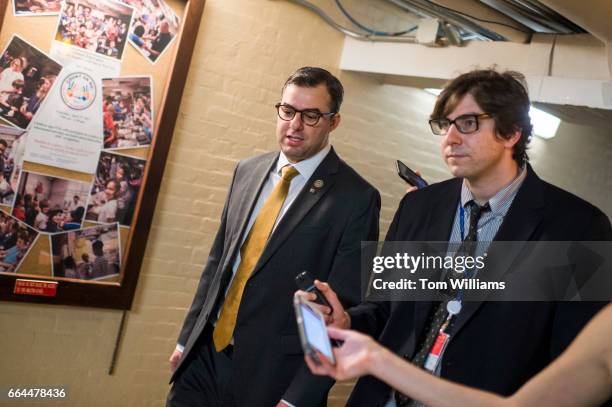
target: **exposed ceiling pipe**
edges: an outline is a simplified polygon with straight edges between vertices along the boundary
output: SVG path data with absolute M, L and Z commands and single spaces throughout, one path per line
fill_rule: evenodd
M 538 0 L 507 0 L 529 10 L 530 10 L 548 21 L 553 21 L 560 24 L 572 33 L 587 33 L 584 29 L 567 18 L 564 15 L 560 14 L 551 8 L 547 6 Z
M 405 2 L 401 0 L 387 0 L 391 3 L 408 12 L 416 15 L 421 18 L 434 18 L 439 17 L 432 13 L 428 9 L 423 9 L 415 6 L 410 3 Z
M 536 4 L 532 2 L 509 0 L 479 0 L 484 4 L 504 14 L 523 25 L 536 32 L 541 33 L 561 33 L 568 34 L 578 32 L 585 32 L 581 28 L 570 22 L 566 19 L 540 4 Z
M 402 0 L 422 8 L 426 8 L 447 22 L 459 27 L 466 31 L 471 32 L 485 39 L 495 41 L 507 41 L 507 38 L 497 33 L 487 29 L 471 20 L 457 13 L 455 13 L 429 0 Z
M 434 18 L 438 18 L 459 27 L 464 30 L 476 34 L 480 40 L 499 41 L 506 41 L 507 39 L 503 36 L 487 29 L 467 18 L 449 11 L 428 0 L 388 0 L 388 1 L 409 12 L 421 15 L 427 15 Z
M 327 14 L 320 8 L 308 1 L 304 0 L 286 0 L 288 1 L 305 7 L 317 14 L 329 25 L 336 30 L 348 36 L 362 41 L 385 42 L 393 42 L 416 43 L 416 37 L 412 36 L 380 36 L 364 34 L 345 28 L 337 23 Z
M 532 14 L 528 14 L 523 10 L 518 9 L 511 4 L 509 4 L 502 0 L 480 0 L 481 2 L 494 9 L 508 16 L 528 28 L 536 32 L 543 33 L 551 33 L 558 32 L 551 28 L 548 24 L 544 24 Z
M 445 33 L 445 34 L 449 41 L 451 45 L 459 46 L 463 45 L 463 39 L 457 28 L 453 25 L 447 22 L 443 22 L 441 26 Z

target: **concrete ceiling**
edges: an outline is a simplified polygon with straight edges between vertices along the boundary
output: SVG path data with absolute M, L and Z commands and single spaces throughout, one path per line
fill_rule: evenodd
M 511 41 L 503 42 L 469 41 L 462 46 L 428 47 L 421 44 L 368 42 L 346 38 L 340 65 L 341 69 L 378 74 L 386 83 L 399 85 L 435 87 L 462 72 L 478 67 L 483 68 L 495 65 L 500 69 L 518 70 L 526 75 L 532 101 L 541 107 L 568 122 L 593 125 L 599 127 L 612 128 L 612 42 L 612 0 L 539 0 L 541 4 L 548 7 L 587 32 L 579 34 L 534 34 L 526 36 L 513 29 L 497 25 L 481 23 L 484 27 L 507 37 Z M 501 12 L 488 7 L 484 2 L 459 0 L 433 0 L 438 4 L 484 19 L 517 23 Z
M 581 27 L 603 42 L 608 43 L 612 42 L 612 1 L 608 0 L 588 0 L 584 1 L 574 0 L 538 0 L 543 4 L 549 7 Z

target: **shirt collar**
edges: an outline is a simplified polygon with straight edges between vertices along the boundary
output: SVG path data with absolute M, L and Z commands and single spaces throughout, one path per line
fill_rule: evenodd
M 498 192 L 488 201 L 491 211 L 494 215 L 505 216 L 515 196 L 523 182 L 527 174 L 527 166 L 522 167 L 518 176 L 508 185 Z M 461 194 L 461 204 L 464 208 L 471 201 L 475 199 L 472 193 L 469 189 L 464 178 L 462 185 Z
M 291 165 L 299 172 L 299 176 L 303 176 L 306 180 L 310 178 L 316 169 L 321 163 L 327 155 L 331 150 L 331 145 L 327 144 L 323 149 L 313 156 L 309 158 L 294 164 L 290 163 L 285 154 L 281 151 L 275 168 L 276 174 L 280 175 L 282 168 L 287 165 Z

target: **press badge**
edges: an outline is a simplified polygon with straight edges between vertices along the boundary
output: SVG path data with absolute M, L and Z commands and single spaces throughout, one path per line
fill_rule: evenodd
M 447 302 L 446 306 L 448 314 L 446 321 L 442 325 L 437 336 L 423 367 L 430 372 L 434 373 L 438 366 L 442 355 L 450 340 L 450 335 L 445 332 L 450 322 L 454 316 L 458 315 L 462 308 L 462 304 L 460 300 L 454 299 Z
M 423 367 L 427 370 L 432 373 L 435 371 L 439 363 L 441 356 L 449 342 L 451 336 L 441 330 L 438 335 L 428 356 Z

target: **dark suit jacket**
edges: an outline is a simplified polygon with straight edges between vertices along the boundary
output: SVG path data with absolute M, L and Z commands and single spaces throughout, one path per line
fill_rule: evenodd
M 598 303 L 466 302 L 452 329 L 452 338 L 443 356 L 441 376 L 450 380 L 505 395 L 512 394 L 532 376 L 542 369 L 564 350 L 584 325 L 604 304 Z M 588 241 L 612 240 L 610 221 L 599 209 L 579 198 L 539 179 L 529 166 L 527 176 L 519 190 L 495 238 L 498 241 Z M 456 209 L 460 198 L 461 180 L 452 179 L 406 195 L 401 203 L 387 236 L 386 241 L 448 241 Z M 350 310 L 353 328 L 376 336 L 383 345 L 400 355 L 414 355 L 417 344 L 425 328 L 427 317 L 432 307 L 432 302 L 381 302 L 361 304 Z M 347 405 L 372 407 L 384 405 L 390 394 L 390 387 L 369 375 L 359 380 Z M 510 268 L 513 253 L 494 253 L 494 246 L 489 251 L 488 261 L 506 261 Z
M 274 231 L 246 286 L 240 305 L 234 336 L 233 370 L 234 396 L 238 405 L 273 406 L 282 398 L 300 407 L 324 404 L 327 391 L 333 383 L 330 379 L 311 375 L 304 363 L 292 304 L 293 294 L 296 290 L 295 275 L 307 269 L 314 277 L 338 287 L 340 298 L 346 304 L 358 304 L 360 297 L 360 241 L 378 240 L 378 222 L 380 207 L 380 194 L 336 155 L 333 148 L 307 182 Z M 179 337 L 179 343 L 185 344 L 185 350 L 173 378 L 181 372 L 206 324 L 215 319 L 221 303 L 232 274 L 232 266 L 240 247 L 250 215 L 269 173 L 277 161 L 279 153 L 269 153 L 242 161 L 237 166 L 223 212 L 220 225 L 194 299 Z M 318 189 L 312 187 L 314 180 L 322 180 L 324 185 Z

